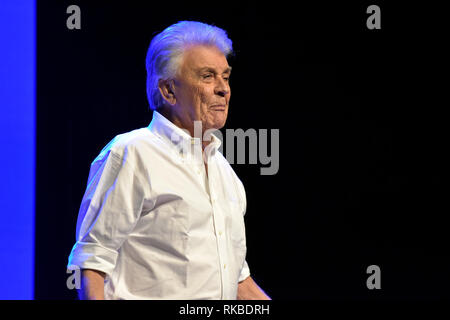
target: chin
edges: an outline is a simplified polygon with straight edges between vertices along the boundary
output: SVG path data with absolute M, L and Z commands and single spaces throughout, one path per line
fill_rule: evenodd
M 225 125 L 227 117 L 226 114 L 222 116 L 217 116 L 212 119 L 208 122 L 210 128 L 219 129 L 221 129 Z
M 216 126 L 215 127 L 216 129 L 220 129 L 225 126 L 226 121 L 227 117 L 226 114 L 223 118 L 219 119 L 218 118 L 215 122 Z
M 218 125 L 214 128 L 218 130 L 224 127 L 225 126 L 225 122 L 226 121 L 222 122 Z
M 224 121 L 217 121 L 209 123 L 208 128 L 209 129 L 214 129 L 218 130 L 224 127 L 225 123 Z

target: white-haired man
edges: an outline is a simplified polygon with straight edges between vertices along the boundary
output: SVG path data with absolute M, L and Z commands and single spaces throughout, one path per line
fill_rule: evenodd
M 222 154 L 217 151 L 221 142 L 212 132 L 223 127 L 227 118 L 230 96 L 229 78 L 231 70 L 226 58 L 232 51 L 232 43 L 225 31 L 217 27 L 194 21 L 181 21 L 169 27 L 152 39 L 147 56 L 147 90 L 150 106 L 153 110 L 153 118 L 149 126 L 116 136 L 102 151 L 91 165 L 87 188 L 81 204 L 77 225 L 77 240 L 69 258 L 69 268 L 77 267 L 82 269 L 82 287 L 79 292 L 82 299 L 270 299 L 251 278 L 246 256 L 245 226 L 243 216 L 246 209 L 246 200 L 244 187 Z

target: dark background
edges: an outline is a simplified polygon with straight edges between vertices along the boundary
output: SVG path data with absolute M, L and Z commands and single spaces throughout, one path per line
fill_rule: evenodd
M 318 1 L 311 4 L 284 2 L 169 1 L 38 1 L 37 175 L 35 299 L 75 299 L 77 293 L 66 288 L 66 263 L 75 239 L 76 218 L 87 180 L 90 164 L 100 151 L 115 135 L 148 125 L 152 115 L 146 99 L 145 56 L 151 37 L 179 20 L 197 20 L 223 27 L 232 39 L 236 54 L 229 62 L 233 66 L 231 106 L 226 128 L 280 129 L 280 169 L 275 176 L 260 176 L 260 165 L 232 165 L 246 187 L 248 205 L 246 217 L 248 260 L 254 280 L 274 299 L 420 299 L 449 297 L 450 271 L 446 217 L 449 211 L 444 190 L 444 150 L 449 147 L 444 132 L 445 110 L 448 106 L 448 50 L 443 47 L 449 36 L 445 29 L 445 11 L 436 4 L 388 3 L 377 1 L 348 4 Z M 66 7 L 75 3 L 81 7 L 81 30 L 68 30 Z M 368 30 L 366 9 L 372 3 L 381 7 L 381 30 Z M 373 263 L 381 268 L 381 290 L 368 290 L 366 268 Z

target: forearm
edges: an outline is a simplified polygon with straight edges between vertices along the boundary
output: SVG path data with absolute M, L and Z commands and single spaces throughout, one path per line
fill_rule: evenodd
M 238 284 L 238 294 L 237 299 L 240 300 L 271 300 L 271 299 L 255 282 L 250 276 Z
M 102 272 L 96 270 L 84 269 L 83 268 L 81 276 L 81 287 L 79 291 L 79 300 L 104 300 L 104 284 L 105 274 Z

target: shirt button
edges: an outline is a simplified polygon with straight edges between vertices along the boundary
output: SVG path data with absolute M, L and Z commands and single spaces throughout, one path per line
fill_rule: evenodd
M 226 269 L 226 264 L 224 264 L 224 269 Z
M 221 236 L 222 235 L 222 231 L 219 231 L 219 235 Z

